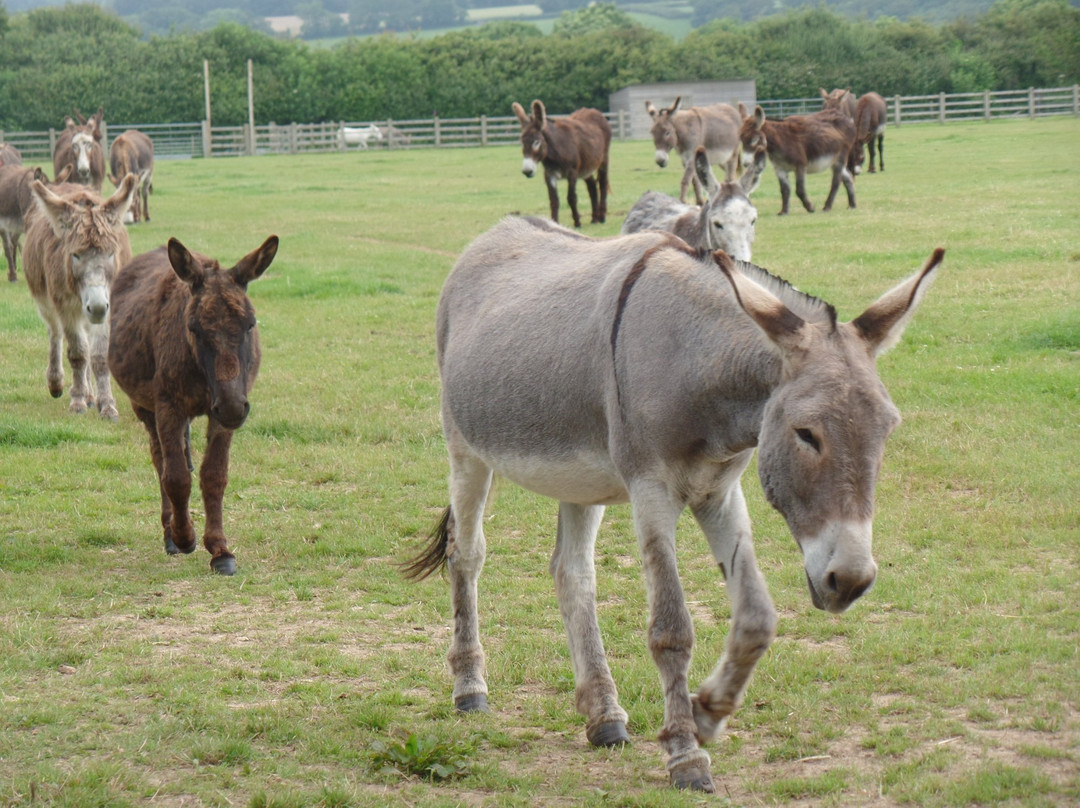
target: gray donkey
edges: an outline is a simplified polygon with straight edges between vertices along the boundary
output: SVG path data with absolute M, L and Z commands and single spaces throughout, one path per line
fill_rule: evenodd
M 486 556 L 482 516 L 494 472 L 559 502 L 558 530 L 550 569 L 569 642 L 578 710 L 586 716 L 586 738 L 599 747 L 625 743 L 627 714 L 620 705 L 597 624 L 594 546 L 605 505 L 630 501 L 648 595 L 648 646 L 660 673 L 665 720 L 659 735 L 673 786 L 713 791 L 709 757 L 700 745 L 717 737 L 743 698 L 752 670 L 775 636 L 777 615 L 755 560 L 749 515 L 739 481 L 757 446 L 759 475 L 768 500 L 785 518 L 802 552 L 812 603 L 832 613 L 842 612 L 871 587 L 877 573 L 871 550 L 874 492 L 887 437 L 901 420 L 875 370 L 875 358 L 898 340 L 944 257 L 939 248 L 921 271 L 888 292 L 852 322 L 839 323 L 834 309 L 749 263 L 735 262 L 723 253 L 696 253 L 671 234 L 656 231 L 604 239 L 588 238 L 538 219 L 508 218 L 473 241 L 445 282 L 437 311 L 437 356 L 442 382 L 442 415 L 450 462 L 450 505 L 429 546 L 404 571 L 416 579 L 447 567 L 455 625 L 449 654 L 455 706 L 462 711 L 487 710 L 487 687 L 478 628 L 477 581 Z M 675 560 L 675 530 L 681 511 L 690 507 L 727 582 L 733 616 L 725 654 L 693 696 L 687 680 L 694 635 Z
M 749 197 L 756 188 L 766 164 L 766 148 L 758 148 L 752 162 L 738 181 L 734 179 L 734 165 L 728 165 L 725 183 L 719 183 L 711 168 L 705 148 L 700 146 L 694 156 L 695 173 L 706 192 L 706 201 L 700 206 L 683 203 L 674 197 L 651 190 L 642 195 L 629 212 L 621 230 L 622 234 L 651 230 L 664 230 L 674 233 L 693 247 L 710 251 L 722 250 L 738 260 L 750 261 L 757 217 L 757 212 Z

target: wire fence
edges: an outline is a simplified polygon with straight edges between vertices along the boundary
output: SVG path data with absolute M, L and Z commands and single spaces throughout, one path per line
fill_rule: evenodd
M 515 116 L 481 116 L 473 118 L 432 118 L 405 120 L 354 121 L 230 126 L 211 126 L 208 122 L 112 124 L 105 127 L 104 143 L 110 143 L 109 131 L 118 134 L 127 129 L 138 129 L 153 139 L 156 159 L 178 159 L 383 149 L 483 147 L 518 143 L 521 128 Z M 1068 115 L 1080 115 L 1080 85 L 1059 88 L 887 97 L 889 123 L 896 126 L 918 124 Z M 8 142 L 20 151 L 25 162 L 50 162 L 58 131 L 53 129 L 43 132 L 0 132 L 0 142 Z M 779 118 L 818 111 L 821 107 L 821 96 L 806 98 L 765 100 L 759 102 L 768 117 Z M 632 133 L 628 113 L 621 111 L 607 113 L 616 140 L 644 138 L 648 133 Z M 347 129 L 375 126 L 377 131 L 365 139 L 346 137 Z

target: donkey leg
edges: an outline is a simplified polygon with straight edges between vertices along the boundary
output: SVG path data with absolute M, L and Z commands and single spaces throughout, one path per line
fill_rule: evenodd
M 796 195 L 801 200 L 806 211 L 812 213 L 815 209 L 806 191 L 806 171 L 805 167 L 800 167 L 796 169 Z M 829 208 L 827 204 L 826 210 Z
M 607 210 L 607 198 L 609 183 L 609 174 L 608 163 L 606 159 L 597 172 L 597 182 L 599 189 L 599 209 L 597 217 L 597 223 L 605 223 Z
M 883 151 L 883 133 L 876 136 L 877 144 L 877 151 L 880 171 L 884 172 Z M 873 137 L 871 140 L 871 165 L 870 170 L 872 174 L 874 172 L 873 155 Z
M 713 497 L 691 509 L 706 536 L 715 559 L 726 579 L 732 610 L 732 623 L 721 660 L 694 696 L 694 710 L 699 740 L 703 743 L 716 738 L 723 730 L 730 715 L 740 706 L 754 668 L 775 637 L 777 615 L 756 562 L 751 534 L 750 519 L 737 476 L 724 497 Z M 741 474 L 745 462 L 736 470 Z
M 102 417 L 114 422 L 118 421 L 118 412 L 115 400 L 112 394 L 107 358 L 109 334 L 108 325 L 91 326 L 90 336 L 91 340 L 90 352 L 91 368 L 96 383 L 97 407 Z
M 0 236 L 3 246 L 3 250 L 8 267 L 8 280 L 11 282 L 17 282 L 16 259 L 17 244 L 14 237 L 6 230 Z
M 47 386 L 50 394 L 53 398 L 59 398 L 63 393 L 64 378 L 63 367 L 63 339 L 64 331 L 58 315 L 51 306 L 38 304 L 39 312 L 47 327 L 49 339 L 49 357 L 46 375 Z
M 88 365 L 89 341 L 85 332 L 77 325 L 65 326 L 65 336 L 68 344 L 67 357 L 72 370 L 73 379 L 70 391 L 71 401 L 69 405 L 69 411 L 73 413 L 84 413 L 88 408 L 88 404 L 92 402 L 92 395 L 89 383 L 89 369 Z
M 484 676 L 485 658 L 478 631 L 477 582 L 485 560 L 486 544 L 482 526 L 483 513 L 492 476 L 490 468 L 468 450 L 463 441 L 448 429 L 448 444 L 451 470 L 450 485 L 452 519 L 447 554 L 447 560 L 451 589 L 451 600 L 455 623 L 448 659 L 454 678 L 453 700 L 457 710 L 464 712 L 487 711 L 487 686 Z
M 787 215 L 789 211 L 789 204 L 791 192 L 791 187 L 788 173 L 785 169 L 776 168 L 774 164 L 774 170 L 779 182 L 782 205 L 778 215 Z
M 191 475 L 187 461 L 185 437 L 189 422 L 187 418 L 169 408 L 160 405 L 155 415 L 157 435 L 162 456 L 161 483 L 164 497 L 168 499 L 171 510 L 169 524 L 166 529 L 178 551 L 186 554 L 194 551 L 196 538 L 189 511 L 189 502 L 191 487 Z
M 686 606 L 675 554 L 675 528 L 683 505 L 663 484 L 639 482 L 630 487 L 635 527 L 641 551 L 649 605 L 648 646 L 659 671 L 664 697 L 664 725 L 659 735 L 659 742 L 668 757 L 667 764 L 671 783 L 676 787 L 712 792 L 715 788 L 710 773 L 710 757 L 697 742 L 697 731 L 687 680 L 694 636 L 692 619 Z
M 587 718 L 586 733 L 588 739 L 594 746 L 611 746 L 630 742 L 626 727 L 628 716 L 618 703 L 617 691 L 608 666 L 596 615 L 596 593 L 594 551 L 596 534 L 605 509 L 601 506 L 582 506 L 564 502 L 560 504 L 556 548 L 549 566 L 568 639 L 576 686 L 576 709 Z
M 559 203 L 557 183 L 558 178 L 554 175 L 550 174 L 545 171 L 545 180 L 549 197 L 549 204 L 552 220 L 558 224 L 558 217 Z
M 210 566 L 216 573 L 230 576 L 236 572 L 235 555 L 228 549 L 223 527 L 223 498 L 228 476 L 229 454 L 233 431 L 223 426 L 213 418 L 208 418 L 207 447 L 200 469 L 200 484 L 205 512 L 204 545 L 211 555 Z
M 586 177 L 585 182 L 590 199 L 591 207 L 591 224 L 603 223 L 604 219 L 599 214 L 599 200 L 597 182 L 596 177 Z
M 161 505 L 160 514 L 165 551 L 170 555 L 174 555 L 180 552 L 173 540 L 171 531 L 172 511 L 171 502 L 166 494 L 162 480 L 164 471 L 162 449 L 158 435 L 155 416 L 153 412 L 133 405 L 135 415 L 143 424 L 149 435 L 151 459 L 156 472 L 158 482 Z
M 576 174 L 568 173 L 567 178 L 568 188 L 567 197 L 568 207 L 570 208 L 575 228 L 581 228 L 581 222 L 577 203 L 578 201 L 576 188 L 577 180 Z

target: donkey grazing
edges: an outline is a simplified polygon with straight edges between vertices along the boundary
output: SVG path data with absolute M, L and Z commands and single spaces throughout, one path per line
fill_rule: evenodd
M 126 174 L 131 173 L 138 177 L 138 191 L 135 202 L 132 206 L 130 220 L 136 223 L 143 221 L 149 222 L 148 197 L 152 188 L 154 164 L 154 148 L 152 140 L 146 134 L 130 128 L 114 139 L 110 149 L 110 181 L 116 186 Z
M 685 204 L 668 195 L 651 191 L 644 194 L 631 209 L 620 231 L 625 234 L 649 230 L 665 230 L 673 233 L 695 248 L 711 252 L 720 249 L 739 260 L 750 261 L 757 213 L 748 195 L 755 189 L 766 162 L 765 148 L 758 148 L 753 165 L 744 172 L 739 181 L 735 181 L 730 170 L 724 184 L 718 182 L 710 166 L 705 148 L 699 147 L 694 158 L 697 176 L 707 192 L 707 201 L 699 207 Z
M 651 132 L 655 148 L 655 161 L 662 169 L 668 164 L 670 152 L 676 151 L 682 160 L 684 171 L 680 185 L 679 201 L 686 203 L 687 188 L 693 182 L 697 204 L 704 202 L 705 192 L 695 172 L 694 156 L 698 148 L 704 146 L 711 161 L 725 168 L 728 174 L 738 169 L 740 143 L 739 139 L 740 115 L 732 106 L 722 103 L 679 110 L 681 95 L 667 108 L 657 110 L 650 100 L 645 102 L 646 108 L 653 121 Z
M 104 109 L 100 108 L 88 121 L 76 110 L 80 123 L 76 124 L 70 117 L 66 119 L 66 128 L 58 135 L 53 154 L 54 176 L 58 175 L 68 163 L 72 164 L 75 170 L 71 178 L 72 182 L 89 186 L 100 194 L 106 173 L 101 128 Z
M 250 282 L 261 276 L 277 254 L 278 237 L 272 236 L 227 271 L 211 258 L 190 252 L 174 237 L 166 246 L 136 257 L 119 272 L 113 287 L 112 337 L 108 353 L 108 365 L 119 386 L 127 393 L 136 415 L 149 432 L 151 457 L 159 480 L 164 546 L 168 554 L 193 553 L 197 541 L 188 508 L 191 490 L 189 428 L 192 418 L 208 415 L 207 447 L 200 471 L 200 483 L 206 518 L 204 545 L 211 554 L 210 566 L 215 572 L 231 576 L 237 564 L 224 536 L 222 508 L 233 431 L 243 425 L 249 412 L 248 396 L 254 384 L 261 358 L 254 310 L 245 290 Z
M 40 167 L 25 167 L 19 164 L 0 165 L 0 238 L 8 268 L 8 278 L 12 283 L 17 281 L 16 261 L 19 248 L 19 240 L 25 229 L 24 216 L 33 204 L 33 197 L 29 185 L 35 180 L 50 185 L 47 177 Z M 65 182 L 72 168 L 69 164 L 57 179 L 57 183 Z
M 796 175 L 796 193 L 809 213 L 815 210 L 805 191 L 805 175 L 829 169 L 833 172 L 830 190 L 823 209 L 830 211 L 841 181 L 846 189 L 850 208 L 856 208 L 854 180 L 846 165 L 855 140 L 855 124 L 838 110 L 825 110 L 814 114 L 790 116 L 780 121 L 767 120 L 761 105 L 755 108 L 754 114 L 744 119 L 739 133 L 745 153 L 752 153 L 760 146 L 765 146 L 779 182 L 782 200 L 780 215 L 788 214 L 791 188 L 788 173 L 794 171 Z
M 23 259 L 27 285 L 48 328 L 50 348 L 46 382 L 53 398 L 63 393 L 62 344 L 67 341 L 67 354 L 73 376 L 69 411 L 82 414 L 94 401 L 89 382 L 87 356 L 96 382 L 96 403 L 101 416 L 116 421 L 118 415 L 110 384 L 106 357 L 109 338 L 110 287 L 118 269 L 132 257 L 123 219 L 134 198 L 137 178 L 128 174 L 107 202 L 91 189 L 79 185 L 63 184 L 50 188 L 37 179 L 30 183 L 34 204 L 26 214 L 26 242 Z
M 608 174 L 610 145 L 612 134 L 610 125 L 603 113 L 591 108 L 579 109 L 564 118 L 548 120 L 543 102 L 534 99 L 531 118 L 519 103 L 514 102 L 512 107 L 522 127 L 521 139 L 523 151 L 522 172 L 530 179 L 535 173 L 537 165 L 543 163 L 552 219 L 557 223 L 559 205 L 557 181 L 564 177 L 568 183 L 567 201 L 576 227 L 582 226 L 577 205 L 576 182 L 579 177 L 584 179 L 590 197 L 592 212 L 591 223 L 603 223 L 606 219 L 607 197 L 609 190 Z
M 823 88 L 819 88 L 823 101 L 822 110 L 834 109 L 839 110 L 849 117 L 854 120 L 856 109 L 856 100 L 850 89 L 844 88 L 839 88 L 835 89 L 830 92 L 826 92 Z
M 884 171 L 883 154 L 883 141 L 887 116 L 887 107 L 884 98 L 875 92 L 868 92 L 859 98 L 855 112 L 856 137 L 849 161 L 849 169 L 854 173 L 860 173 L 864 158 L 864 145 L 868 147 L 870 156 L 868 172 L 875 173 L 875 138 L 880 171 Z
M 437 355 L 442 383 L 442 417 L 450 461 L 450 504 L 429 545 L 404 571 L 415 579 L 447 567 L 455 625 L 448 659 L 454 676 L 453 701 L 462 712 L 488 709 L 483 654 L 478 632 L 477 585 L 485 554 L 483 515 L 493 472 L 559 501 L 557 537 L 550 568 L 570 647 L 578 710 L 586 716 L 586 738 L 599 747 L 627 742 L 626 718 L 607 663 L 596 618 L 594 545 L 605 504 L 630 501 L 649 595 L 648 645 L 660 674 L 666 715 L 659 737 L 673 786 L 713 791 L 709 758 L 699 744 L 715 738 L 742 700 L 755 663 L 774 639 L 777 616 L 756 561 L 740 478 L 757 446 L 759 475 L 768 500 L 784 517 L 802 551 L 811 600 L 817 608 L 841 613 L 872 586 L 876 573 L 871 547 L 874 490 L 887 436 L 901 419 L 875 371 L 874 358 L 896 342 L 943 260 L 939 249 L 921 271 L 886 294 L 851 323 L 838 323 L 834 309 L 748 263 L 735 262 L 723 253 L 696 253 L 671 234 L 653 231 L 606 239 L 590 239 L 541 220 L 505 219 L 468 247 L 445 282 L 437 310 Z M 694 632 L 679 580 L 674 538 L 681 511 L 690 507 L 727 582 L 732 612 L 727 651 L 694 696 L 687 687 Z

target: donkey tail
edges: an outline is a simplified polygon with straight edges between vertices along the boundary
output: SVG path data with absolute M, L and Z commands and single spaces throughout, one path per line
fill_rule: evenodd
M 400 564 L 404 576 L 409 580 L 418 581 L 425 579 L 432 574 L 445 568 L 447 564 L 447 550 L 453 526 L 453 516 L 449 505 L 444 511 L 440 520 L 430 535 L 431 540 L 424 550 L 418 555 L 410 560 Z

